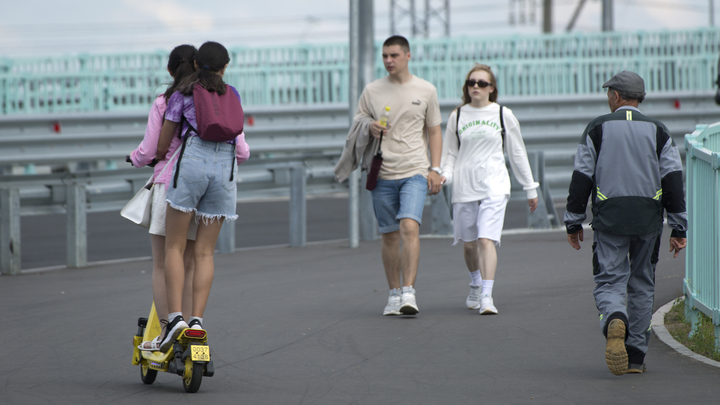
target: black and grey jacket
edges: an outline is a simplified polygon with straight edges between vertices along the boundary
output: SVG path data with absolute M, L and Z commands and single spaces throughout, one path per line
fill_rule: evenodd
M 683 188 L 682 167 L 679 152 L 666 127 L 659 121 L 645 116 L 635 107 L 623 106 L 612 113 L 598 117 L 586 127 L 577 150 L 564 219 L 568 233 L 577 233 L 586 217 L 587 200 L 592 194 L 593 229 L 615 234 L 645 234 L 661 230 L 663 219 L 663 208 L 667 211 L 668 224 L 672 229 L 672 237 L 686 237 L 687 219 Z

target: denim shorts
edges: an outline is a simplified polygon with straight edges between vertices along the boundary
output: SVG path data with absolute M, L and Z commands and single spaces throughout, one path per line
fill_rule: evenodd
M 198 136 L 191 136 L 187 141 L 185 148 L 179 163 L 179 175 L 177 181 L 177 188 L 173 187 L 173 180 L 178 169 L 178 162 L 175 163 L 166 201 L 175 209 L 184 212 L 196 212 L 196 220 L 202 220 L 206 224 L 220 218 L 232 220 L 237 219 L 236 211 L 237 191 L 235 176 L 230 180 L 235 168 L 234 161 L 235 148 L 233 144 L 201 140 Z
M 397 231 L 400 227 L 400 219 L 407 218 L 412 219 L 421 224 L 424 205 L 428 190 L 427 179 L 421 175 L 417 175 L 407 178 L 395 180 L 386 180 L 378 179 L 376 187 L 372 192 L 373 205 L 380 233 L 388 233 Z
M 164 183 L 157 183 L 153 185 L 153 189 L 151 213 L 151 222 L 149 230 L 150 234 L 161 236 L 166 236 L 166 218 L 167 204 L 166 202 L 167 190 Z M 198 225 L 195 220 L 190 222 L 187 239 L 192 241 L 196 240 Z

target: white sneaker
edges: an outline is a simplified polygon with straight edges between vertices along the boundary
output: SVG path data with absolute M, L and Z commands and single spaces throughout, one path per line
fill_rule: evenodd
M 401 305 L 401 295 L 398 294 L 391 291 L 388 299 L 388 303 L 384 310 L 383 315 L 387 316 L 388 315 L 401 315 L 400 309 Z
M 169 323 L 166 329 L 166 333 L 161 342 L 159 348 L 160 351 L 165 352 L 172 347 L 173 343 L 177 337 L 182 331 L 188 327 L 188 324 L 186 323 L 181 315 L 177 315 L 174 320 Z
M 481 293 L 480 295 L 481 290 L 480 286 L 470 284 L 470 292 L 466 300 L 466 304 L 469 309 L 479 309 L 481 304 L 480 299 L 481 301 Z
M 203 326 L 199 319 L 193 319 L 188 322 L 188 326 L 190 329 L 203 330 Z
M 419 311 L 416 301 L 415 293 L 413 288 L 412 291 L 404 291 L 402 295 L 402 305 L 399 311 L 404 315 L 414 315 L 420 312 Z
M 481 295 L 479 314 L 483 315 L 488 314 L 498 314 L 498 310 L 494 305 L 492 296 L 486 293 Z

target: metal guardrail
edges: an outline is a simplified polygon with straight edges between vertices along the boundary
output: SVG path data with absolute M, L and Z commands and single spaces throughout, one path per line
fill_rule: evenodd
M 44 172 L 50 171 L 47 165 L 70 165 L 69 170 L 73 170 L 74 162 L 90 162 L 92 168 L 123 167 L 125 155 L 136 147 L 142 139 L 147 118 L 145 113 L 114 112 L 107 113 L 71 114 L 60 116 L 50 114 L 0 117 L 0 165 L 6 173 L 22 171 L 22 165 L 46 165 Z M 546 176 L 553 196 L 565 195 L 570 181 L 577 143 L 587 123 L 598 116 L 609 112 L 606 99 L 603 95 L 589 96 L 517 97 L 501 96 L 499 101 L 511 109 L 520 122 L 524 139 L 528 150 L 544 151 Z M 246 139 L 251 146 L 253 157 L 248 164 L 267 158 L 293 160 L 299 155 L 332 157 L 340 154 L 349 128 L 347 118 L 347 103 L 306 106 L 247 107 Z M 715 120 L 720 111 L 713 101 L 714 91 L 699 92 L 650 93 L 640 107 L 643 112 L 664 122 L 678 144 L 682 144 L 682 137 L 700 123 Z M 445 121 L 458 102 L 445 100 L 441 102 L 442 115 Z M 56 123 L 61 130 L 55 133 Z M 307 165 L 318 165 L 308 160 Z
M 64 115 L 60 121 L 53 115 L 0 117 L 0 166 L 20 168 L 28 164 L 45 165 L 45 172 L 49 172 L 50 165 L 61 165 L 66 169 L 59 173 L 32 175 L 10 175 L 10 168 L 0 179 L 0 187 L 7 190 L 17 189 L 17 196 L 7 195 L 5 206 L 15 211 L 7 215 L 37 215 L 67 212 L 69 198 L 85 198 L 85 211 L 118 211 L 149 176 L 150 171 L 134 169 L 84 171 L 74 172 L 72 162 L 111 161 L 110 167 L 124 167 L 124 156 L 138 144 L 143 137 L 146 114 L 130 113 Z M 246 127 L 246 138 L 252 149 L 251 159 L 240 167 L 238 173 L 238 199 L 246 199 L 289 195 L 295 168 L 302 167 L 305 172 L 305 186 L 295 185 L 310 194 L 344 191 L 347 184 L 336 184 L 332 170 L 343 147 L 348 129 L 346 104 L 302 107 L 248 108 L 247 115 L 254 123 Z M 543 178 L 541 191 L 546 209 L 538 212 L 554 213 L 553 196 L 562 198 L 566 193 L 570 180 L 576 147 L 582 131 L 590 120 L 608 111 L 604 96 L 575 97 L 504 97 L 500 101 L 511 108 L 520 121 L 525 142 L 532 158 L 538 158 L 537 166 L 533 164 L 536 177 Z M 667 124 L 676 140 L 696 124 L 717 116 L 718 110 L 712 100 L 713 92 L 679 94 L 651 94 L 641 107 L 646 114 L 659 118 Z M 436 208 L 442 198 L 433 198 L 434 229 L 441 229 L 448 221 L 440 217 L 448 215 L 449 200 L 445 197 L 445 208 Z M 228 251 L 234 249 L 233 232 L 230 228 L 221 238 L 221 250 Z M 557 217 L 539 215 L 535 226 L 559 225 Z M 296 225 L 291 236 L 292 243 L 303 243 L 302 226 Z M 442 116 L 446 118 L 457 103 L 446 101 L 441 103 Z M 84 187 L 85 194 L 67 187 L 75 184 Z M 290 206 L 301 211 L 304 200 Z M 13 222 L 3 222 L 3 227 L 12 229 Z M 59 123 L 60 132 L 55 132 L 55 123 Z M 73 209 L 76 218 L 83 217 Z
M 18 274 L 21 268 L 20 257 L 20 217 L 56 213 L 67 213 L 67 267 L 83 267 L 87 265 L 87 236 L 86 217 L 88 212 L 119 211 L 124 205 L 147 180 L 152 170 L 122 169 L 123 170 L 16 176 L 0 176 L 0 268 L 0 274 Z M 236 177 L 238 188 L 238 202 L 260 198 L 290 195 L 289 238 L 291 246 L 304 246 L 306 239 L 306 194 L 319 194 L 341 192 L 348 186 L 336 183 L 331 165 L 329 172 L 324 166 L 318 170 L 300 160 L 292 162 L 264 162 L 255 165 L 241 166 Z M 219 250 L 224 254 L 235 250 L 235 223 L 228 220 L 223 226 L 218 243 Z
M 620 70 L 634 70 L 645 78 L 647 92 L 705 91 L 713 89 L 717 73 L 717 58 L 720 53 L 720 28 L 689 31 L 543 35 L 488 38 L 435 39 L 413 41 L 412 72 L 434 84 L 441 99 L 457 97 L 466 73 L 476 60 L 487 63 L 496 69 L 501 96 L 602 94 L 601 84 Z M 118 55 L 81 55 L 76 57 L 17 60 L 4 59 L 0 63 L 0 115 L 22 114 L 136 110 L 147 108 L 169 78 L 164 67 L 165 53 Z M 348 51 L 345 45 L 281 47 L 262 49 L 240 48 L 232 50 L 232 62 L 226 73 L 226 81 L 238 88 L 245 106 L 305 104 L 347 103 Z M 375 75 L 380 78 L 386 74 L 380 58 L 376 58 Z
M 144 186 L 151 170 L 123 169 L 122 170 L 50 174 L 44 175 L 0 176 L 0 273 L 17 274 L 21 271 L 20 217 L 58 213 L 67 213 L 67 267 L 83 267 L 87 265 L 87 236 L 86 215 L 90 212 L 119 211 L 138 189 Z M 290 246 L 304 246 L 306 242 L 306 195 L 344 192 L 349 183 L 338 184 L 332 171 L 338 156 L 295 156 L 294 158 L 272 159 L 259 159 L 253 164 L 240 165 L 236 178 L 239 202 L 269 197 L 290 196 L 289 235 Z M 532 214 L 528 213 L 528 228 L 547 228 L 560 225 L 552 200 L 543 176 L 542 152 L 530 152 L 531 165 L 536 177 L 541 183 L 539 208 Z M 443 193 L 432 197 L 432 216 L 431 229 L 434 234 L 445 234 L 451 232 L 450 201 Z M 221 253 L 231 253 L 235 248 L 235 222 L 226 221 L 217 244 Z M 525 194 L 518 185 L 513 191 L 522 199 Z
M 603 94 L 601 85 L 619 70 L 633 70 L 646 78 L 647 92 L 688 92 L 714 89 L 714 82 L 717 76 L 717 55 L 684 56 L 680 55 L 635 59 L 624 58 L 557 60 L 484 60 L 497 72 L 499 93 L 504 97 L 522 96 L 579 95 Z M 0 114 L 5 115 L 136 110 L 145 110 L 151 105 L 154 95 L 162 91 L 167 75 L 160 72 L 94 72 L 38 75 L 9 74 L 0 76 L 0 88 L 2 95 L 0 102 Z M 238 88 L 245 106 L 316 105 L 347 103 L 348 66 L 344 65 L 326 66 L 227 68 L 225 80 Z M 459 97 L 465 75 L 474 62 L 462 61 L 425 61 L 411 63 L 411 72 L 435 84 L 441 99 Z M 376 76 L 385 76 L 384 68 L 376 68 Z
M 699 322 L 699 311 L 711 318 L 714 328 L 716 350 L 720 350 L 720 201 L 720 152 L 720 121 L 710 125 L 698 125 L 694 132 L 685 136 L 685 148 L 687 152 L 687 196 L 688 218 L 688 244 L 686 258 L 686 271 L 684 285 L 686 317 L 691 320 L 691 336 L 696 332 Z
M 414 61 L 432 61 L 445 60 L 473 62 L 477 60 L 502 60 L 602 58 L 638 58 L 664 56 L 720 54 L 720 29 L 713 27 L 704 27 L 700 29 L 624 32 L 572 33 L 441 38 L 435 39 L 416 38 L 410 42 Z M 37 74 L 114 71 L 136 72 L 160 71 L 165 69 L 169 50 L 159 50 L 152 52 L 120 53 L 103 53 L 40 57 L 8 58 L 0 59 L 0 73 L 11 74 Z M 304 44 L 288 46 L 273 46 L 253 47 L 228 45 L 231 59 L 229 67 L 322 66 L 349 63 L 348 43 L 325 44 Z M 383 41 L 375 41 L 375 47 L 379 50 Z M 382 68 L 382 62 L 378 60 L 377 66 Z

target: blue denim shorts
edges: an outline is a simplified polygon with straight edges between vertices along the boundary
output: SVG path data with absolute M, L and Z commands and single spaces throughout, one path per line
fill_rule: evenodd
M 376 187 L 372 192 L 373 205 L 380 233 L 388 233 L 397 231 L 400 227 L 400 220 L 404 218 L 410 218 L 421 224 L 424 205 L 428 190 L 427 179 L 421 175 L 416 175 L 412 177 L 396 180 L 386 180 L 378 179 Z
M 172 208 L 184 212 L 196 212 L 196 219 L 207 223 L 220 218 L 232 220 L 237 219 L 236 211 L 237 187 L 234 175 L 232 182 L 230 179 L 235 169 L 234 160 L 235 148 L 233 144 L 205 141 L 196 136 L 191 136 L 187 141 L 179 167 L 179 174 L 176 188 L 172 182 L 178 169 L 177 160 L 174 165 L 173 173 L 166 200 Z

